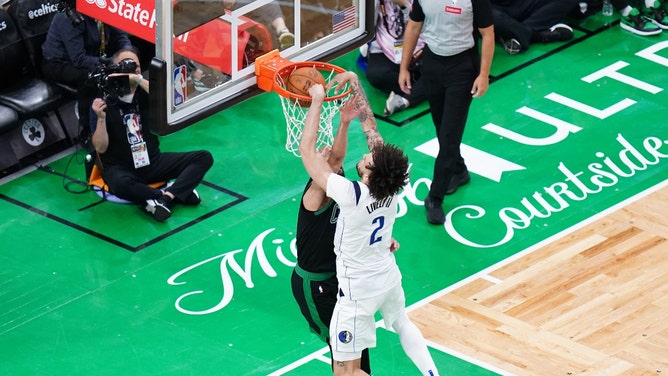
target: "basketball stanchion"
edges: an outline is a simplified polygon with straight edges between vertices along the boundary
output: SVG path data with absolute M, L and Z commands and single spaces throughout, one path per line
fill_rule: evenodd
M 304 126 L 306 114 L 310 105 L 310 96 L 290 91 L 288 87 L 292 73 L 301 68 L 315 68 L 321 73 L 327 86 L 335 76 L 347 70 L 329 63 L 313 61 L 299 62 L 294 62 L 281 57 L 277 49 L 257 58 L 255 62 L 255 73 L 257 77 L 257 84 L 260 89 L 269 92 L 273 91 L 277 93 L 281 101 L 283 111 L 286 121 L 286 128 L 287 136 L 285 149 L 300 158 L 298 148 Z M 318 148 L 332 145 L 334 139 L 332 121 L 344 100 L 351 94 L 352 89 L 348 83 L 345 86 L 328 90 L 321 112 L 318 136 L 316 144 Z M 305 88 L 296 91 L 304 92 Z

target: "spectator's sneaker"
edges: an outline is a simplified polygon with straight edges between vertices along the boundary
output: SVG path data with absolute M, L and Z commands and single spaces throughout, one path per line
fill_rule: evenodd
M 200 92 L 205 92 L 209 90 L 210 88 L 206 86 L 206 84 L 200 80 L 194 79 L 192 81 L 195 91 Z
M 653 23 L 657 26 L 662 29 L 668 29 L 668 15 L 665 9 L 660 5 L 659 1 L 655 1 L 653 7 L 643 7 L 643 15 Z
M 503 46 L 505 50 L 508 54 L 513 55 L 517 54 L 522 51 L 522 47 L 518 40 L 514 38 L 507 39 L 501 38 L 500 37 L 500 41 Z
M 164 195 L 160 198 L 156 199 L 152 199 L 146 200 L 146 205 L 143 210 L 148 214 L 153 216 L 157 221 L 162 222 L 166 220 L 171 216 L 171 212 L 170 207 L 171 199 L 169 199 L 169 196 Z
M 438 202 L 430 196 L 427 196 L 424 201 L 424 205 L 426 209 L 427 213 L 427 221 L 431 224 L 439 225 L 445 223 L 445 216 L 444 212 L 442 208 L 442 202 Z
M 279 34 L 278 39 L 280 47 L 280 50 L 283 50 L 294 45 L 294 41 L 295 37 L 293 33 L 292 33 L 287 29 L 283 29 Z
M 558 23 L 546 30 L 542 31 L 538 33 L 539 38 L 542 43 L 547 43 L 561 41 L 565 41 L 569 40 L 573 38 L 573 32 L 572 28 L 567 25 L 562 23 Z
M 187 205 L 191 205 L 193 206 L 197 205 L 201 203 L 201 199 L 197 191 L 194 189 L 190 194 L 184 201 L 183 199 L 183 204 Z
M 181 200 L 177 198 L 176 197 L 177 202 L 187 205 L 195 206 L 201 203 L 201 199 L 196 189 L 193 189 L 193 190 L 185 200 Z M 166 184 L 165 189 L 165 190 L 172 186 L 174 183 L 174 181 L 171 181 Z
M 627 16 L 622 16 L 621 19 L 620 26 L 624 29 L 633 33 L 644 36 L 656 35 L 661 33 L 661 29 L 645 17 L 641 15 L 637 8 L 633 8 Z
M 408 107 L 408 100 L 407 100 L 401 96 L 396 94 L 392 90 L 386 101 L 386 105 L 384 111 L 384 115 L 387 116 L 392 115 L 392 114 L 403 110 Z

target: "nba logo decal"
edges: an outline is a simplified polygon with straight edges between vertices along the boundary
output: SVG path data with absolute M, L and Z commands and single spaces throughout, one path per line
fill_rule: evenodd
M 347 331 L 342 331 L 338 333 L 338 340 L 342 343 L 350 343 L 352 340 L 353 336 L 351 332 Z
M 174 106 L 178 106 L 182 104 L 186 101 L 187 97 L 187 77 L 186 68 L 184 64 L 174 70 L 174 83 L 173 81 L 174 89 Z

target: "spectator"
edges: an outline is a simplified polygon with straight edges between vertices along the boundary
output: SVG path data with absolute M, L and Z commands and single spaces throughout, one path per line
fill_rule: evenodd
M 294 45 L 295 34 L 291 33 L 285 22 L 284 16 L 280 7 L 276 1 L 272 1 L 263 7 L 249 13 L 248 16 L 260 23 L 271 26 L 277 39 L 280 50 L 285 49 Z M 238 2 L 235 0 L 224 0 L 225 8 L 227 9 L 234 10 L 246 5 L 251 1 L 248 0 L 243 0 Z
M 413 89 L 410 94 L 404 94 L 398 84 L 399 67 L 403 50 L 403 39 L 405 27 L 408 20 L 408 13 L 412 0 L 376 0 L 376 10 L 377 16 L 375 38 L 368 46 L 366 76 L 370 84 L 385 93 L 389 93 L 383 115 L 388 116 L 412 106 L 416 106 L 427 99 L 419 81 L 420 75 L 419 63 L 424 45 L 424 41 L 421 36 L 413 53 L 414 58 L 412 62 L 411 77 L 413 81 Z
M 175 54 L 174 63 L 175 66 L 185 66 L 187 71 L 189 84 L 188 93 L 189 97 L 194 97 L 213 88 L 223 84 L 229 80 L 231 76 L 181 55 Z
M 75 22 L 62 11 L 54 16 L 42 48 L 43 57 L 41 70 L 45 77 L 59 83 L 77 88 L 77 107 L 80 127 L 83 132 L 87 132 L 91 124 L 90 117 L 91 104 L 97 93 L 97 89 L 94 84 L 88 80 L 89 71 L 109 60 L 106 58 L 121 49 L 131 47 L 131 43 L 127 34 L 113 27 L 104 24 L 88 16 L 77 14 L 79 23 Z
M 508 54 L 515 54 L 528 49 L 532 43 L 546 43 L 569 40 L 573 38 L 573 29 L 562 22 L 575 9 L 579 7 L 579 0 L 491 0 L 494 22 L 495 33 Z
M 199 205 L 201 199 L 196 189 L 213 162 L 212 156 L 208 151 L 176 152 L 160 152 L 158 137 L 148 129 L 151 112 L 148 106 L 149 81 L 142 78 L 138 53 L 134 48 L 120 50 L 111 58 L 114 65 L 129 58 L 137 64 L 135 72 L 127 74 L 129 82 L 128 93 L 115 98 L 102 99 L 97 97 L 91 106 L 97 117 L 97 123 L 92 136 L 92 141 L 101 163 L 102 176 L 111 193 L 120 198 L 137 203 L 142 205 L 145 212 L 161 222 L 170 217 L 173 204 Z M 147 185 L 157 181 L 168 181 L 175 179 L 173 184 L 164 189 L 153 188 Z

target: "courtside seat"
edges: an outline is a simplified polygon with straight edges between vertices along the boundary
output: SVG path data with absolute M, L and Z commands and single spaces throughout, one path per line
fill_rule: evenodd
M 10 108 L 17 112 L 20 118 L 25 119 L 42 115 L 49 111 L 55 110 L 69 99 L 64 94 L 62 89 L 55 85 L 39 78 L 39 74 L 33 63 L 28 52 L 27 44 L 21 36 L 19 29 L 12 18 L 7 12 L 0 10 L 0 25 L 6 25 L 0 32 L 0 71 L 3 75 L 0 79 L 0 104 Z M 17 0 L 9 10 L 16 8 L 21 10 L 24 2 Z
M 76 87 L 71 86 L 51 81 L 43 78 L 41 73 L 42 55 L 42 45 L 46 39 L 51 22 L 57 13 L 58 1 L 48 0 L 15 0 L 8 12 L 13 20 L 25 45 L 35 75 L 43 79 L 51 85 L 56 86 L 58 95 L 65 95 L 75 99 L 77 91 Z
M 9 144 L 9 150 L 4 150 L 0 153 L 3 160 L 1 165 L 11 168 L 20 168 L 46 156 L 44 153 L 54 153 L 73 141 L 63 119 L 71 120 L 75 115 L 70 104 L 74 101 L 63 93 L 61 88 L 40 78 L 40 73 L 33 64 L 28 51 L 28 46 L 12 15 L 0 8 L 0 106 L 8 108 L 10 116 L 18 115 L 18 124 L 12 129 L 9 124 L 4 133 L 0 134 L 0 146 Z M 19 5 L 26 5 L 22 0 L 16 0 L 10 6 L 10 10 Z M 30 27 L 33 21 L 25 23 Z M 41 12 L 33 13 L 33 18 Z M 34 50 L 41 52 L 41 48 Z M 47 7 L 38 9 L 51 9 Z M 18 7 L 19 10 L 26 7 Z
M 36 75 L 41 76 L 40 68 L 42 61 L 42 45 L 46 39 L 52 20 L 58 12 L 58 1 L 48 0 L 14 0 L 8 11 L 15 24 L 20 36 L 24 41 L 30 62 Z
M 0 90 L 0 104 L 7 106 L 19 113 L 22 118 L 29 118 L 43 115 L 49 111 L 53 111 L 65 103 L 65 98 L 61 90 L 55 85 L 51 84 L 36 77 L 28 76 L 23 76 L 13 84 L 3 90 Z
M 64 104 L 66 99 L 62 92 L 57 86 L 42 80 L 36 77 L 25 76 L 4 90 L 0 90 L 0 104 L 7 106 L 19 113 L 22 118 L 29 118 L 43 115 L 49 111 L 54 111 Z
M 77 97 L 77 93 L 78 91 L 76 87 L 71 86 L 61 83 L 57 82 L 53 82 L 53 84 L 54 84 L 60 88 L 63 93 L 73 98 L 73 99 Z
M 19 118 L 17 112 L 12 109 L 5 106 L 0 105 L 0 135 L 18 127 L 20 123 Z
M 50 25 L 57 12 L 53 10 L 57 8 L 57 3 L 52 0 L 16 0 L 15 6 L 11 7 L 9 11 L 17 26 L 26 46 L 32 64 L 35 68 L 38 75 L 42 76 L 40 71 L 42 64 L 42 45 L 46 39 Z M 72 98 L 76 98 L 77 88 L 62 83 L 54 82 L 44 79 L 61 89 L 60 93 Z M 49 12 L 37 17 L 30 17 L 30 12 L 36 9 L 40 9 L 51 10 Z

